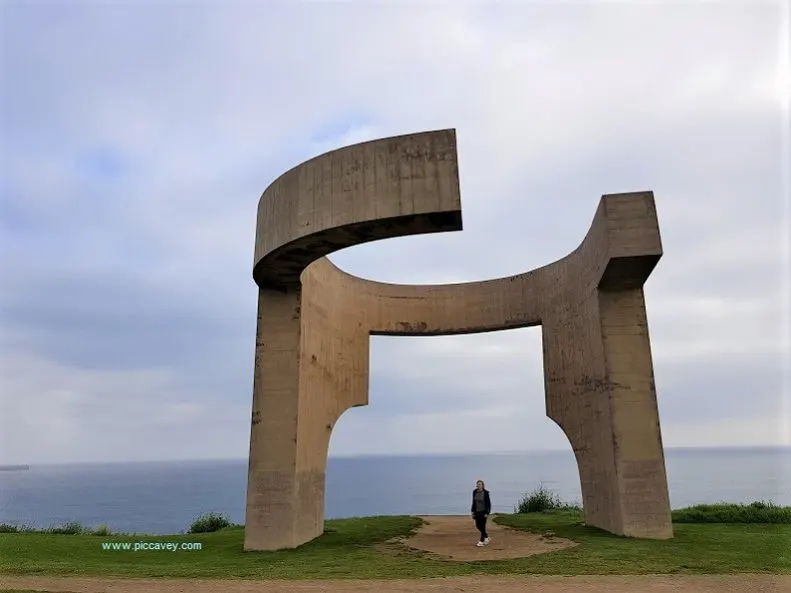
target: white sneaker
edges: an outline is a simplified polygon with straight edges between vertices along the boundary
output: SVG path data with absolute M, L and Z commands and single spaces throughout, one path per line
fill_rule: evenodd
M 483 547 L 485 544 L 486 543 L 480 541 L 476 543 L 476 546 L 479 547 Z
M 484 545 L 488 545 L 490 541 L 490 540 L 487 536 L 487 539 L 486 537 L 483 543 Z

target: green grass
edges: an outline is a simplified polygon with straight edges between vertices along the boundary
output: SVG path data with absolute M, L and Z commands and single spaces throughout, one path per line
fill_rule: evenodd
M 204 533 L 215 532 L 230 527 L 231 523 L 227 516 L 211 512 L 202 515 L 195 519 L 191 525 L 188 533 Z
M 554 572 L 558 564 L 566 563 L 575 574 L 596 572 L 601 574 L 668 573 L 707 573 L 766 572 L 791 573 L 791 525 L 738 523 L 674 524 L 674 537 L 669 540 L 647 540 L 619 537 L 600 530 L 583 526 L 581 513 L 572 511 L 552 511 L 544 513 L 518 514 L 499 517 L 497 522 L 507 526 L 539 532 L 546 532 L 578 542 L 579 546 L 555 553 L 534 557 L 535 572 Z
M 673 523 L 753 523 L 776 524 L 791 524 L 791 507 L 778 505 L 770 501 L 756 501 L 748 504 L 725 503 L 709 504 L 700 504 L 671 511 Z M 540 484 L 537 489 L 523 495 L 516 504 L 514 510 L 514 514 L 520 514 L 553 511 L 570 511 L 583 512 L 580 504 L 564 502 L 557 494 Z
M 673 523 L 748 523 L 783 524 L 791 524 L 791 507 L 785 507 L 777 505 L 771 502 L 758 501 L 748 504 L 738 504 L 726 503 L 697 505 L 672 511 Z
M 67 522 L 61 525 L 55 525 L 48 528 L 41 529 L 37 529 L 27 525 L 20 525 L 0 523 L 0 534 L 13 533 L 44 534 L 59 535 L 83 535 L 108 536 L 113 534 L 107 525 L 100 525 L 93 529 L 84 526 L 78 522 Z
M 560 496 L 547 488 L 540 484 L 538 488 L 531 492 L 523 495 L 516 504 L 514 509 L 514 513 L 523 513 L 542 512 L 555 510 L 582 511 L 582 508 L 577 504 L 567 503 L 561 500 Z
M 328 520 L 324 535 L 296 549 L 273 552 L 243 552 L 243 529 L 231 527 L 216 532 L 162 536 L 124 536 L 66 535 L 24 532 L 0 534 L 0 575 L 80 575 L 134 577 L 286 579 L 380 578 L 409 578 L 477 574 L 517 573 L 554 574 L 730 573 L 742 572 L 791 573 L 791 524 L 675 524 L 675 538 L 663 541 L 641 540 L 620 537 L 583 525 L 581 512 L 567 510 L 497 516 L 496 522 L 506 526 L 573 539 L 579 546 L 523 559 L 480 562 L 445 562 L 400 546 L 381 546 L 385 541 L 414 532 L 422 524 L 420 518 L 403 516 Z M 201 551 L 103 551 L 101 543 L 108 542 L 201 542 Z M 476 538 L 471 525 L 471 539 Z

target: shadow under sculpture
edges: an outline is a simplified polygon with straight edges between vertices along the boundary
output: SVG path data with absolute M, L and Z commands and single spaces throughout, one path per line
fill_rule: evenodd
M 643 290 L 644 283 L 663 253 L 652 191 L 602 196 L 588 232 L 579 247 L 558 262 L 515 276 L 472 283 L 418 286 L 388 284 L 358 278 L 339 269 L 325 257 L 336 250 L 379 239 L 416 234 L 462 230 L 462 221 L 455 130 L 450 129 L 382 139 L 342 148 L 304 162 L 279 177 L 264 191 L 258 206 L 253 277 L 259 288 L 252 417 L 244 549 L 267 550 L 296 547 L 324 533 L 325 471 L 331 430 L 346 409 L 368 404 L 370 335 L 453 335 L 542 325 L 546 414 L 560 426 L 571 443 L 578 464 L 586 523 L 617 534 L 643 538 L 669 538 L 673 535 Z

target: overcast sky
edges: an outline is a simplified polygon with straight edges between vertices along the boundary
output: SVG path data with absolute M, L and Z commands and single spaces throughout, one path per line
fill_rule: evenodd
M 2 375 L 0 463 L 246 457 L 248 450 L 257 290 L 251 277 L 257 199 L 270 182 L 289 167 L 332 148 L 379 137 L 451 127 L 457 129 L 464 225 L 463 232 L 382 241 L 340 252 L 331 258 L 350 272 L 377 280 L 412 283 L 469 281 L 519 273 L 551 262 L 574 249 L 586 232 L 601 194 L 650 189 L 655 192 L 665 254 L 645 288 L 665 446 L 791 445 L 789 346 L 789 84 L 788 10 L 775 3 L 576 4 L 285 3 L 209 4 L 3 2 L 2 9 Z M 346 412 L 333 432 L 331 454 L 456 452 L 570 448 L 563 434 L 544 414 L 540 328 L 458 337 L 372 337 L 370 406 Z

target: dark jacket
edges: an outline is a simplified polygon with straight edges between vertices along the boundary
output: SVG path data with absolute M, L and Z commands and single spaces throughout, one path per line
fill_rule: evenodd
M 490 494 L 488 490 L 484 489 L 484 493 L 485 513 L 487 514 L 491 514 L 491 505 Z M 473 492 L 472 496 L 471 513 L 475 513 L 475 494 L 477 490 L 476 488 Z

